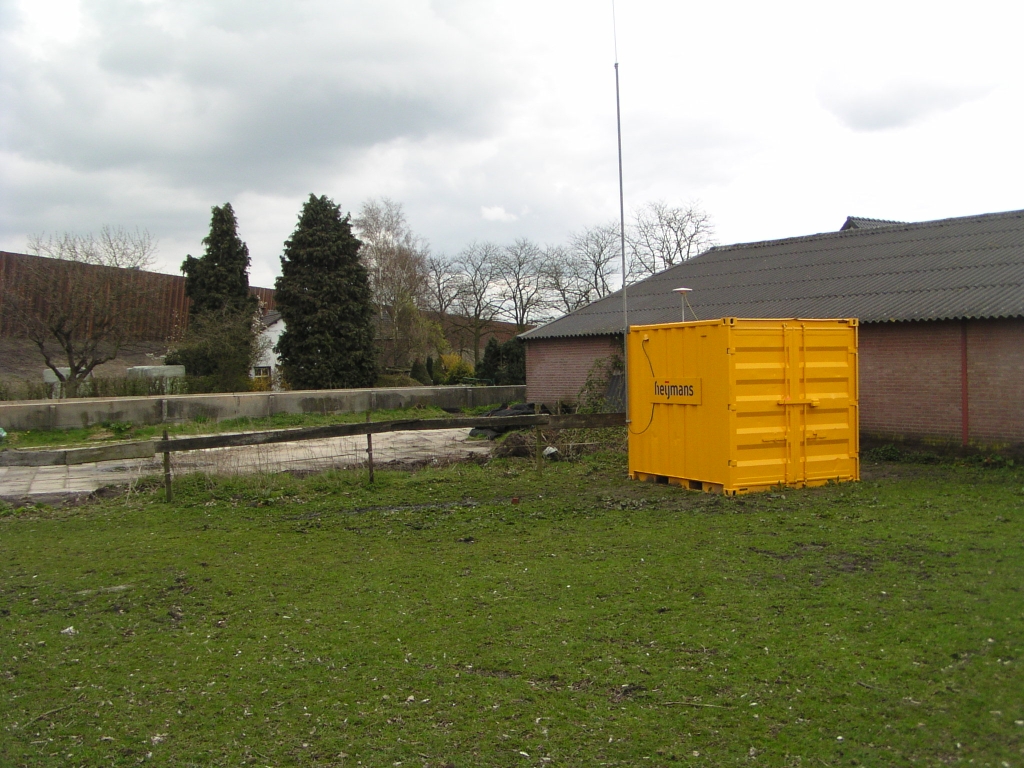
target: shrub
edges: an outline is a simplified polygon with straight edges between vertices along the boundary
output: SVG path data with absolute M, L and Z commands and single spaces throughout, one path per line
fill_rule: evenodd
M 433 382 L 424 363 L 417 357 L 414 361 L 411 369 L 410 376 L 413 379 L 424 385 L 430 386 Z
M 483 358 L 476 372 L 478 378 L 488 380 L 496 385 L 517 385 L 526 383 L 525 364 L 525 344 L 518 338 L 511 339 L 503 343 L 499 343 L 495 337 L 491 337 L 486 345 Z
M 473 366 L 464 360 L 460 355 L 454 354 L 441 355 L 440 361 L 441 371 L 440 382 L 447 385 L 460 384 L 463 379 L 473 377 L 474 373 Z
M 421 382 L 403 373 L 397 374 L 382 374 L 378 376 L 374 387 L 382 388 L 405 387 L 417 387 L 422 385 Z
M 584 413 L 597 413 L 621 410 L 621 405 L 615 401 L 614 397 L 608 397 L 616 382 L 620 381 L 625 368 L 623 360 L 618 354 L 595 361 L 589 372 L 586 380 L 578 395 L 578 411 Z
M 225 309 L 198 314 L 193 317 L 183 340 L 165 359 L 165 363 L 184 365 L 189 376 L 210 380 L 203 391 L 249 391 L 249 371 L 261 353 L 258 321 L 251 315 Z

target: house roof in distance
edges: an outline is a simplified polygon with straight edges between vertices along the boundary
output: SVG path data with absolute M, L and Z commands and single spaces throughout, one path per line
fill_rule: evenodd
M 908 223 L 899 221 L 891 220 L 876 219 L 861 217 L 849 216 L 839 231 L 845 231 L 851 229 L 863 229 L 880 227 Z
M 695 258 L 628 286 L 629 325 L 676 322 L 681 319 L 681 302 L 674 289 L 688 286 L 687 300 L 698 318 L 738 317 L 757 318 L 822 317 L 857 317 L 862 323 L 983 318 L 1024 317 L 1024 210 L 914 223 L 896 223 L 786 239 L 715 247 Z M 522 335 L 525 340 L 622 333 L 623 324 L 621 291 Z

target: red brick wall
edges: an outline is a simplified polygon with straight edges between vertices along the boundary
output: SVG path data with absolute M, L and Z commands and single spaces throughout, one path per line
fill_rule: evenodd
M 911 436 L 931 436 L 958 440 L 961 434 L 960 341 L 960 322 L 955 322 L 894 323 L 861 325 L 859 329 L 860 424 L 862 432 Z
M 860 325 L 859 331 L 860 369 L 860 424 L 862 433 L 920 438 L 937 438 L 960 442 L 962 434 L 961 382 L 962 321 L 928 321 Z M 1024 320 L 967 320 L 968 426 L 971 443 L 1024 443 Z M 528 341 L 527 345 L 527 399 L 548 403 L 574 400 L 595 361 L 621 351 L 621 342 L 608 336 Z
M 969 419 L 971 441 L 985 442 L 1024 442 L 1024 320 L 990 320 L 986 321 L 968 321 L 967 326 Z
M 860 325 L 860 423 L 862 432 L 910 437 L 934 437 L 960 441 L 962 437 L 962 335 L 965 323 L 958 321 L 935 321 Z M 975 320 L 966 322 L 967 340 L 968 440 L 979 443 L 1024 442 L 1024 320 Z
M 617 354 L 622 357 L 622 344 L 619 338 L 608 336 L 594 336 L 528 341 L 526 346 L 527 401 L 553 405 L 558 401 L 575 402 L 588 374 L 596 361 Z

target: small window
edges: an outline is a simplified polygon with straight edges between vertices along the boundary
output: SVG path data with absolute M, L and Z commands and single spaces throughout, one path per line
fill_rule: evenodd
M 265 378 L 269 379 L 271 376 L 271 366 L 258 366 L 254 368 L 254 378 Z

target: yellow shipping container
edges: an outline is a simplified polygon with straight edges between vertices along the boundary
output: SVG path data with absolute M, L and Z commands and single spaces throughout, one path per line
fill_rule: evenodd
M 859 479 L 857 319 L 729 319 L 630 327 L 627 349 L 629 404 L 629 467 L 632 478 L 676 484 L 691 489 L 732 494 L 762 490 L 781 485 L 801 486 Z

